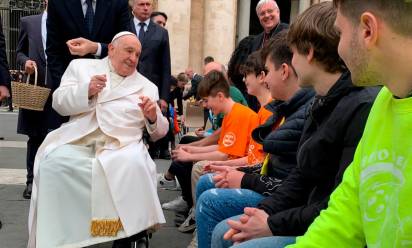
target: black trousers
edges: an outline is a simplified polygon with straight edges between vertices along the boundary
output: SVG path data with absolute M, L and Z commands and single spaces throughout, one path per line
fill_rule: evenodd
M 27 152 L 26 159 L 27 175 L 26 184 L 32 184 L 33 180 L 33 169 L 35 157 L 38 149 L 41 144 L 45 138 L 45 134 L 44 136 L 33 136 L 29 135 L 29 138 L 27 142 Z
M 191 185 L 191 173 L 193 165 L 193 163 L 191 162 L 186 162 L 172 161 L 171 166 L 170 164 L 169 171 L 170 173 L 175 175 L 177 179 L 178 180 L 182 190 L 182 196 L 184 200 L 188 203 L 189 207 L 192 207 L 193 203 Z M 181 140 L 180 139 L 180 144 L 188 144 L 199 140 L 203 138 L 200 137 L 192 136 L 183 136 Z

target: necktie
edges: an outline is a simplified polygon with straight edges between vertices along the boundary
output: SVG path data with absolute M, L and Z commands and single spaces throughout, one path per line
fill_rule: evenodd
M 139 33 L 139 39 L 141 42 L 144 38 L 145 34 L 144 28 L 146 24 L 147 23 L 141 22 L 139 24 L 140 28 Z
M 94 13 L 93 9 L 92 0 L 86 0 L 87 7 L 85 16 L 85 20 L 86 28 L 90 36 L 92 33 L 93 25 Z

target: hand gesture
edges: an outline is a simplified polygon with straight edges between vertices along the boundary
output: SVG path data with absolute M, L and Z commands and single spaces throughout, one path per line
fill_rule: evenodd
M 98 43 L 89 40 L 81 37 L 69 40 L 66 43 L 71 54 L 74 55 L 80 56 L 84 56 L 88 54 L 94 54 L 97 52 L 98 48 Z
M 106 85 L 106 80 L 107 82 L 106 75 L 104 74 L 102 75 L 96 75 L 92 77 L 89 84 L 89 88 L 88 95 L 89 99 L 101 92 Z
M 142 110 L 145 117 L 147 119 L 152 123 L 155 123 L 157 119 L 156 107 L 156 103 L 150 100 L 151 99 L 145 96 L 139 96 L 139 98 L 141 101 L 142 102 L 138 104 Z

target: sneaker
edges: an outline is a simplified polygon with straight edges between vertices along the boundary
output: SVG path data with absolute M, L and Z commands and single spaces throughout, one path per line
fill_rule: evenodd
M 194 208 L 191 208 L 191 209 L 188 216 L 184 222 L 179 226 L 178 230 L 181 232 L 185 233 L 192 232 L 195 230 L 196 226 L 195 216 L 195 212 Z
M 158 184 L 160 188 L 165 189 L 175 189 L 177 188 L 177 184 L 175 179 L 171 180 L 166 179 L 164 176 L 164 174 L 158 174 Z
M 162 204 L 162 208 L 165 210 L 172 210 L 179 211 L 183 211 L 188 209 L 188 205 L 187 205 L 186 201 L 183 200 L 182 196 L 180 196 L 175 199 L 169 202 L 165 203 Z
M 193 235 L 193 237 L 188 247 L 186 248 L 196 248 L 198 247 L 197 232 L 195 228 Z

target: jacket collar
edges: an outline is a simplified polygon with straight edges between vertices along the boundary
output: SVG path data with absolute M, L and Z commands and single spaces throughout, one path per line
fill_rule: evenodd
M 335 108 L 336 104 L 339 102 L 342 97 L 348 94 L 352 91 L 358 89 L 362 89 L 361 87 L 357 87 L 353 85 L 350 72 L 346 71 L 346 72 L 342 73 L 341 77 L 337 81 L 331 88 L 325 96 L 316 96 L 311 109 L 311 113 L 315 117 L 325 112 L 329 112 L 329 110 Z
M 144 79 L 142 75 L 135 70 L 132 75 L 125 77 L 123 81 L 116 87 L 112 89 L 110 87 L 111 82 L 110 81 L 110 76 L 107 79 L 107 87 L 103 90 L 101 95 L 99 95 L 98 101 L 99 103 L 111 101 L 120 98 L 134 93 L 140 91 L 143 87 L 144 83 Z M 102 59 L 101 68 L 107 75 L 110 75 L 110 72 L 108 57 Z

